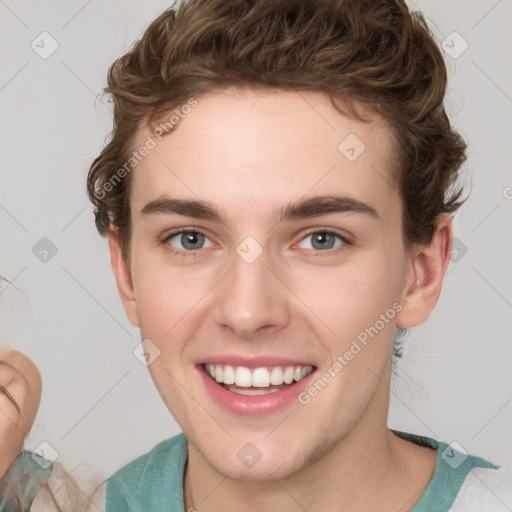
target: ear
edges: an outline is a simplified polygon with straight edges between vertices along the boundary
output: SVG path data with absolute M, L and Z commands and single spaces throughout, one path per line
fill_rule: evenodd
M 451 258 L 453 235 L 453 228 L 451 216 L 445 213 L 438 216 L 436 225 L 436 229 L 431 241 L 428 245 L 422 245 L 415 248 L 410 259 L 408 272 L 401 300 L 402 309 L 397 316 L 397 326 L 404 328 L 414 327 L 424 322 L 431 314 L 439 298 L 445 273 Z
M 110 251 L 111 264 L 115 277 L 119 294 L 123 304 L 128 319 L 135 327 L 139 327 L 138 317 L 133 283 L 130 269 L 123 255 L 119 236 L 117 230 L 110 228 L 107 235 Z

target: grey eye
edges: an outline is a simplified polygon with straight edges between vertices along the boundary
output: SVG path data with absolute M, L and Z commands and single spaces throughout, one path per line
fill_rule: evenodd
M 319 250 L 319 251 L 331 249 L 335 247 L 336 239 L 340 240 L 339 246 L 344 242 L 340 236 L 335 233 L 327 231 L 316 231 L 305 236 L 303 240 L 311 239 L 311 247 L 305 247 L 315 250 Z
M 183 247 L 176 247 L 179 249 L 183 249 L 192 251 L 197 250 L 203 248 L 205 241 L 208 240 L 206 236 L 196 231 L 186 231 L 184 232 L 178 233 L 169 237 L 168 242 L 171 243 L 173 239 L 177 239 L 182 246 Z

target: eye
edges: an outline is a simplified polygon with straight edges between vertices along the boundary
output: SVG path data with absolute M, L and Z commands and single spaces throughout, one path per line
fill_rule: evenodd
M 214 245 L 205 234 L 200 231 L 193 229 L 181 229 L 166 235 L 160 242 L 164 247 L 172 253 L 185 256 L 194 256 L 197 251 Z M 351 241 L 346 237 L 333 231 L 324 229 L 310 232 L 304 236 L 299 244 L 308 239 L 312 239 L 308 246 L 302 247 L 303 249 L 316 251 L 316 255 L 321 252 L 331 254 L 343 249 L 348 245 L 352 245 Z
M 331 251 L 331 249 L 340 247 L 346 245 L 351 245 L 350 240 L 346 237 L 339 234 L 333 231 L 325 230 L 317 230 L 307 234 L 302 240 L 312 239 L 308 247 L 304 248 L 322 252 L 338 252 L 336 251 Z
M 185 255 L 193 254 L 194 251 L 204 248 L 205 241 L 209 241 L 209 245 L 206 247 L 213 245 L 206 235 L 200 231 L 189 229 L 184 229 L 175 231 L 167 235 L 160 243 L 164 245 L 172 252 Z

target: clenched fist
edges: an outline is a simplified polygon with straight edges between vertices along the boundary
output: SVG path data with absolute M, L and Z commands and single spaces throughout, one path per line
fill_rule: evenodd
M 0 481 L 4 478 L 10 467 L 22 450 L 24 440 L 32 426 L 40 403 L 42 387 L 41 377 L 37 368 L 31 360 L 21 352 L 4 347 L 0 347 Z

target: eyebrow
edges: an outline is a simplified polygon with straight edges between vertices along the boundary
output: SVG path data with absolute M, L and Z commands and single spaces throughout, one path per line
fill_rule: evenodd
M 381 218 L 377 211 L 372 205 L 351 197 L 334 195 L 317 196 L 295 201 L 273 210 L 274 218 L 279 222 L 286 220 L 296 220 L 312 218 L 331 214 L 348 213 L 354 213 L 365 214 L 375 219 Z M 147 203 L 140 212 L 144 216 L 163 214 L 174 214 L 221 223 L 225 223 L 225 215 L 213 205 L 207 202 L 199 200 L 182 199 L 167 197 L 162 197 Z

